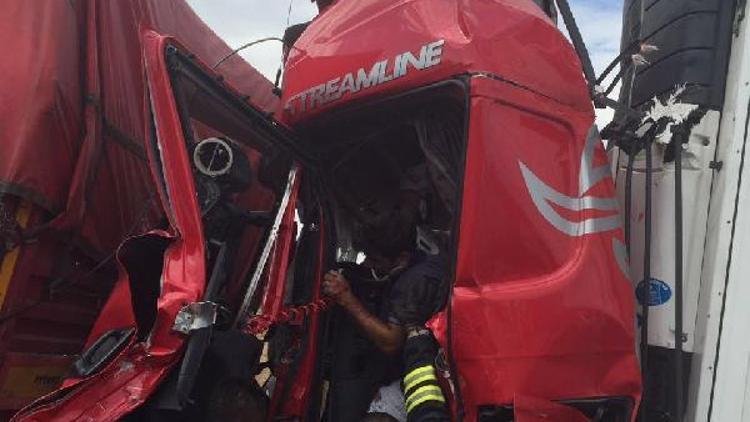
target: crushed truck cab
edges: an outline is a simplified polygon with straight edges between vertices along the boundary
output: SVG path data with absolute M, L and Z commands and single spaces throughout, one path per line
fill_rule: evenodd
M 413 168 L 422 169 L 424 206 L 419 229 L 434 253 L 442 253 L 449 263 L 449 299 L 428 325 L 445 353 L 441 376 L 454 420 L 508 421 L 541 413 L 579 420 L 632 421 L 642 392 L 635 348 L 635 307 L 620 214 L 608 161 L 595 125 L 593 109 L 577 55 L 553 22 L 534 1 L 425 0 L 339 1 L 324 9 L 289 51 L 279 107 L 270 115 L 249 102 L 208 60 L 165 33 L 141 32 L 146 81 L 144 148 L 163 219 L 142 233 L 123 242 L 116 255 L 118 275 L 113 292 L 99 314 L 87 341 L 88 371 L 66 380 L 63 387 L 27 407 L 14 417 L 16 421 L 111 420 L 203 412 L 206 360 L 214 340 L 228 332 L 237 332 L 268 345 L 262 361 L 247 362 L 250 370 L 271 376 L 267 420 L 330 420 L 368 402 L 354 392 L 370 390 L 372 382 L 345 364 L 362 353 L 347 347 L 347 316 L 320 293 L 323 272 L 358 260 L 357 213 L 390 198 Z M 362 285 L 376 303 L 385 287 Z

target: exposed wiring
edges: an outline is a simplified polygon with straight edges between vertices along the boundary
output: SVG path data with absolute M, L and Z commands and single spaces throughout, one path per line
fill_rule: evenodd
M 290 20 L 293 6 L 294 0 L 290 0 L 288 8 L 288 11 L 286 19 L 286 27 L 288 28 L 290 25 Z
M 254 45 L 270 41 L 274 41 L 285 42 L 281 38 L 275 37 L 267 37 L 265 38 L 259 39 L 245 44 L 233 50 L 228 54 L 215 63 L 212 67 L 212 70 L 214 70 L 223 63 L 227 60 L 235 55 L 241 51 Z
M 567 0 L 556 0 L 557 6 L 560 12 L 574 48 L 580 60 L 585 77 L 589 88 L 591 98 L 596 108 L 603 108 L 608 107 L 622 113 L 627 117 L 631 118 L 640 119 L 643 117 L 641 113 L 632 109 L 629 105 L 624 104 L 608 97 L 609 94 L 614 88 L 616 81 L 605 90 L 602 90 L 599 86 L 599 82 L 601 78 L 597 78 L 586 46 L 571 9 Z M 607 68 L 604 78 L 615 66 L 617 60 Z
M 600 75 L 597 79 L 596 84 L 602 84 L 606 78 L 614 69 L 618 64 L 627 69 L 627 68 L 631 66 L 622 66 L 622 61 L 627 56 L 634 54 L 639 50 L 635 47 L 638 47 L 642 44 L 640 40 L 634 40 L 629 46 L 622 50 L 620 54 L 614 59 L 610 63 Z
M 609 85 L 604 91 L 604 92 L 603 96 L 608 97 L 617 85 L 622 79 L 626 71 L 632 67 L 629 66 L 627 67 L 622 67 L 615 77 Z
M 593 95 L 595 91 L 597 80 L 593 66 L 586 46 L 576 22 L 574 16 L 567 0 L 556 0 L 557 5 L 571 39 L 571 41 L 579 57 L 591 94 Z
M 277 70 L 274 82 L 274 94 L 280 97 L 281 95 L 280 84 L 283 73 L 284 63 L 285 63 L 286 55 L 283 50 L 280 59 L 279 66 Z M 290 28 L 291 17 L 293 6 L 294 0 L 290 0 L 286 19 L 285 28 Z M 291 45 L 287 47 L 291 49 Z

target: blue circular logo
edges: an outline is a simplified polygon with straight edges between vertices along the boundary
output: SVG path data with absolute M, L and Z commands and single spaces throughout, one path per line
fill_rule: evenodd
M 649 285 L 648 306 L 658 306 L 666 303 L 672 298 L 672 289 L 666 282 L 653 278 L 652 277 L 650 283 L 646 283 L 646 280 L 641 281 L 636 288 L 636 296 L 640 304 L 643 305 L 646 301 L 646 286 Z

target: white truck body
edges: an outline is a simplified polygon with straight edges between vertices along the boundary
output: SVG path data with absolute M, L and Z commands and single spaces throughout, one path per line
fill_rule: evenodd
M 682 151 L 683 173 L 684 249 L 683 332 L 682 341 L 685 358 L 684 422 L 727 422 L 750 421 L 750 147 L 750 16 L 750 2 L 738 1 L 736 5 L 722 106 L 718 109 L 709 110 L 692 132 L 688 143 Z M 674 351 L 676 338 L 674 301 L 675 287 L 675 181 L 674 162 L 663 162 L 664 145 L 657 141 L 652 150 L 654 154 L 652 178 L 652 281 L 664 286 L 665 295 L 649 308 L 648 344 L 653 350 Z M 636 155 L 632 183 L 632 209 L 628 218 L 631 224 L 631 270 L 635 287 L 643 280 L 645 189 L 645 153 Z M 618 192 L 623 204 L 625 200 L 625 178 L 628 156 L 617 150 L 614 155 Z M 653 384 L 662 381 L 647 378 L 644 394 L 653 402 Z M 681 420 L 673 415 L 668 420 Z

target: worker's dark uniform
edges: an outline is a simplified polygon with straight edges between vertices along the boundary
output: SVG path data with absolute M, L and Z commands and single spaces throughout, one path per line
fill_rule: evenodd
M 442 255 L 428 255 L 418 250 L 411 260 L 410 264 L 403 272 L 396 276 L 390 289 L 385 307 L 388 322 L 406 327 L 413 326 L 421 326 L 444 306 L 447 294 L 447 267 Z
M 443 257 L 416 252 L 407 268 L 387 281 L 376 281 L 369 269 L 351 264 L 342 265 L 345 277 L 350 283 L 353 292 L 369 311 L 383 320 L 406 327 L 413 325 L 423 325 L 425 321 L 442 308 L 447 294 L 447 267 Z M 336 322 L 332 361 L 336 363 L 332 367 L 328 415 L 330 421 L 355 421 L 364 414 L 379 388 L 403 377 L 405 364 L 401 359 L 384 356 L 363 334 L 350 317 L 341 309 L 342 315 L 332 317 Z
M 445 397 L 438 382 L 438 376 L 435 364 L 438 350 L 437 345 L 430 332 L 425 330 L 421 333 L 416 335 L 410 335 L 406 340 L 403 353 L 405 370 L 402 382 L 405 396 L 408 422 L 446 422 L 450 420 Z
M 398 277 L 391 290 L 389 297 L 388 322 L 405 326 L 410 334 L 405 341 L 403 353 L 403 372 L 402 383 L 405 397 L 408 422 L 437 422 L 450 421 L 445 398 L 438 381 L 435 363 L 438 350 L 437 344 L 430 333 L 422 328 L 427 320 L 444 306 L 447 294 L 447 270 L 445 262 L 441 256 L 418 253 L 413 260 L 413 265 Z

